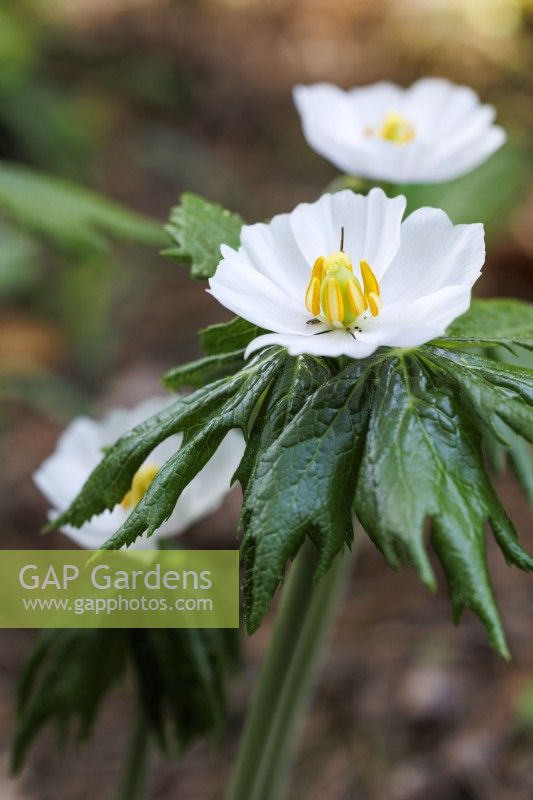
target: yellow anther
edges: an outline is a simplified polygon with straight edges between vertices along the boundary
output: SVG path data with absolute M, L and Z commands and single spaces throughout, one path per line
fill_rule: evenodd
M 321 256 L 316 259 L 312 271 L 311 280 L 317 278 L 320 284 L 321 280 L 322 282 L 324 263 L 324 258 L 325 257 Z
M 339 283 L 334 277 L 330 277 L 324 284 L 322 295 L 322 306 L 327 320 L 334 325 L 342 323 L 344 316 L 344 304 Z
M 383 139 L 392 143 L 399 144 L 405 144 L 413 140 L 415 136 L 415 128 L 405 116 L 397 112 L 390 112 L 384 117 L 381 128 L 378 135 Z
M 368 303 L 369 308 L 373 317 L 377 316 L 383 307 L 383 303 L 380 296 L 373 292 L 369 292 L 366 296 Z
M 364 289 L 354 275 L 351 259 L 343 250 L 332 253 L 326 257 L 320 257 L 315 262 L 305 296 L 305 308 L 315 317 L 320 317 L 334 327 L 351 328 L 368 308 L 375 317 L 382 308 L 379 283 L 370 265 L 364 260 L 360 262 L 360 266 Z
M 158 472 L 159 468 L 154 465 L 146 464 L 139 469 L 135 474 L 133 478 L 130 490 L 126 494 L 121 502 L 122 508 L 127 509 L 133 508 L 145 495 Z
M 346 288 L 345 292 L 349 307 L 355 317 L 359 317 L 364 312 L 367 307 L 367 303 L 362 291 L 358 280 L 354 277 L 353 279 L 346 282 Z
M 361 259 L 360 264 L 361 273 L 363 281 L 365 294 L 367 295 L 372 292 L 380 296 L 380 288 L 376 276 L 367 261 Z
M 318 277 L 312 277 L 306 292 L 305 303 L 307 310 L 316 317 L 320 312 L 320 281 Z

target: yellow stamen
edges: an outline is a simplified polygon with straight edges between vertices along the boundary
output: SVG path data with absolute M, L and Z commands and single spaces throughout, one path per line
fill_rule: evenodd
M 352 328 L 368 307 L 375 317 L 382 308 L 379 283 L 370 265 L 364 260 L 360 261 L 360 266 L 364 289 L 353 273 L 353 266 L 350 257 L 341 249 L 315 261 L 305 296 L 305 307 L 315 317 L 320 317 L 334 327 Z
M 362 291 L 358 280 L 354 277 L 353 281 L 348 281 L 346 285 L 346 295 L 350 309 L 356 317 L 360 316 L 367 307 L 367 303 Z
M 369 292 L 366 296 L 368 303 L 372 316 L 377 316 L 383 307 L 383 303 L 380 296 L 373 292 Z
M 414 139 L 416 134 L 415 128 L 407 117 L 397 112 L 392 111 L 387 113 L 383 119 L 381 127 L 377 131 L 368 125 L 364 130 L 365 136 L 377 136 L 388 142 L 401 145 L 408 143 Z
M 305 303 L 307 310 L 316 317 L 320 312 L 320 281 L 318 277 L 312 277 L 306 292 Z
M 334 325 L 342 322 L 344 317 L 344 304 L 339 283 L 333 276 L 326 282 L 323 298 L 323 302 L 324 312 L 327 320 Z
M 158 466 L 147 464 L 138 469 L 133 478 L 130 490 L 126 494 L 121 502 L 122 508 L 127 509 L 133 508 L 145 495 L 159 470 Z
M 378 295 L 380 294 L 379 284 L 373 271 L 367 261 L 361 259 L 360 264 L 361 273 L 363 280 L 365 294 L 372 292 Z
M 397 112 L 389 112 L 384 118 L 379 134 L 382 139 L 397 144 L 405 144 L 413 140 L 415 136 L 415 128 L 405 116 Z
M 319 280 L 319 284 L 322 281 L 324 264 L 324 257 L 320 256 L 316 260 L 313 267 L 311 279 L 316 278 Z

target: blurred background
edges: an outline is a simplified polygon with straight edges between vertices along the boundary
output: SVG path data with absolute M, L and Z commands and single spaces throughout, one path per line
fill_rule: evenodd
M 165 369 L 197 355 L 196 329 L 227 317 L 180 265 L 157 255 L 167 240 L 159 228 L 184 189 L 220 201 L 252 222 L 315 197 L 337 172 L 305 145 L 290 95 L 294 83 L 328 80 L 347 86 L 389 79 L 405 85 L 425 74 L 473 85 L 485 101 L 494 103 L 511 142 L 496 157 L 466 179 L 437 190 L 455 222 L 483 219 L 487 227 L 490 253 L 479 293 L 533 299 L 533 187 L 530 176 L 533 117 L 533 2 L 527 0 L 260 0 L 3 0 L 0 9 L 0 270 L 1 530 L 4 548 L 65 547 L 69 542 L 56 533 L 39 538 L 47 507 L 30 480 L 32 472 L 53 449 L 58 433 L 74 415 L 134 403 L 160 391 L 159 377 Z M 443 578 L 438 595 L 430 599 L 412 572 L 392 573 L 372 546 L 365 542 L 333 639 L 313 706 L 302 730 L 289 797 L 374 800 L 529 800 L 533 795 L 533 641 L 532 634 L 533 582 L 526 575 L 507 569 L 490 541 L 489 550 L 496 590 L 515 660 L 509 665 L 492 653 L 479 623 L 469 613 L 455 630 Z M 8 752 L 14 724 L 13 687 L 35 634 L 25 631 L 0 631 L 0 797 L 4 800 L 111 798 L 130 724 L 131 695 L 125 686 L 107 701 L 89 744 L 57 750 L 53 730 L 41 736 L 21 777 L 7 777 Z M 169 763 L 154 754 L 148 797 L 213 800 L 221 795 L 269 634 L 268 623 L 245 647 L 245 662 L 231 689 L 228 737 L 221 749 L 208 742 L 196 745 L 179 762 Z M 4 162 L 27 166 L 91 188 L 150 218 L 142 244 L 109 241 L 90 208 L 50 201 L 44 213 L 31 207 L 40 194 Z M 198 546 L 234 546 L 239 497 L 231 496 L 222 511 L 186 534 Z M 497 488 L 530 550 L 533 546 L 530 507 L 503 464 Z

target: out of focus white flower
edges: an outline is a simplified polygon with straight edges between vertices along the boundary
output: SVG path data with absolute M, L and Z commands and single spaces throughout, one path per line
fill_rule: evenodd
M 82 416 L 74 420 L 60 437 L 55 451 L 34 474 L 35 483 L 51 504 L 50 518 L 54 518 L 68 507 L 103 456 L 103 448 L 112 444 L 124 433 L 173 402 L 173 398 L 151 398 L 132 409 L 115 409 L 98 421 Z M 141 536 L 131 547 L 149 549 L 157 547 L 157 537 L 168 537 L 181 532 L 201 518 L 215 511 L 221 504 L 230 487 L 230 480 L 244 452 L 244 441 L 241 433 L 235 430 L 229 432 L 214 455 L 183 492 L 171 516 L 152 537 Z M 157 446 L 136 473 L 130 490 L 115 508 L 94 517 L 79 529 L 69 526 L 62 527 L 62 531 L 83 548 L 98 549 L 124 523 L 132 509 L 143 496 L 160 468 L 181 446 L 182 435 L 174 435 Z
M 495 109 L 489 105 L 482 105 L 477 94 L 471 88 L 455 85 L 444 79 L 428 78 L 417 81 L 406 90 L 388 81 L 346 91 L 327 83 L 294 87 L 294 100 L 302 121 L 304 134 L 310 146 L 343 171 L 356 176 L 399 184 L 414 183 L 436 183 L 450 180 L 470 171 L 488 159 L 507 139 L 502 128 L 494 125 Z
M 291 213 L 276 216 L 267 224 L 260 223 L 242 227 L 240 249 L 221 246 L 222 258 L 210 283 L 210 293 L 230 310 L 258 326 L 273 332 L 256 337 L 248 346 L 247 354 L 271 344 L 285 347 L 291 355 L 308 354 L 321 356 L 365 358 L 382 346 L 415 347 L 441 335 L 452 321 L 467 310 L 470 304 L 472 286 L 479 276 L 485 257 L 484 233 L 482 224 L 454 225 L 442 210 L 421 207 L 402 222 L 405 205 L 405 197 L 389 199 L 381 189 L 375 188 L 366 197 L 347 190 L 322 196 L 316 203 L 298 205 Z

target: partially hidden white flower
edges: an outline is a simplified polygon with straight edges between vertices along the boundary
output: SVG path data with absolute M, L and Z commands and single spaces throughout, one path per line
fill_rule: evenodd
M 103 456 L 103 448 L 112 444 L 123 434 L 170 404 L 174 398 L 158 398 L 144 401 L 132 409 L 114 409 L 97 422 L 85 416 L 76 418 L 63 433 L 53 454 L 47 458 L 33 476 L 35 483 L 52 505 L 49 515 L 51 519 L 67 509 Z M 229 432 L 214 455 L 183 492 L 171 516 L 150 538 L 142 536 L 131 547 L 149 550 L 157 546 L 157 537 L 168 537 L 181 532 L 201 518 L 216 510 L 229 490 L 232 475 L 238 465 L 244 450 L 244 442 L 241 432 L 234 430 Z M 158 470 L 181 446 L 182 435 L 174 435 L 157 446 L 136 473 L 131 488 L 121 503 L 111 510 L 94 517 L 79 529 L 69 526 L 62 527 L 62 531 L 83 548 L 97 549 L 118 530 L 147 490 Z
M 441 335 L 452 321 L 467 310 L 470 304 L 472 286 L 479 276 L 485 257 L 484 233 L 482 224 L 454 225 L 442 210 L 421 207 L 402 222 L 406 202 L 404 197 L 388 198 L 381 189 L 373 189 L 366 197 L 347 190 L 323 195 L 317 202 L 300 204 L 291 213 L 276 216 L 267 224 L 260 223 L 243 227 L 239 250 L 223 245 L 221 251 L 223 257 L 210 281 L 210 293 L 222 304 L 239 316 L 272 333 L 261 335 L 249 343 L 247 354 L 269 345 L 283 345 L 291 355 L 306 354 L 365 358 L 381 346 L 415 347 Z
M 507 139 L 502 128 L 494 125 L 495 109 L 489 105 L 482 105 L 477 94 L 469 87 L 455 85 L 444 79 L 425 78 L 404 89 L 387 81 L 347 91 L 327 83 L 294 87 L 294 100 L 302 122 L 304 134 L 310 146 L 344 172 L 361 177 L 398 183 L 430 183 L 448 181 L 470 171 L 488 159 Z

